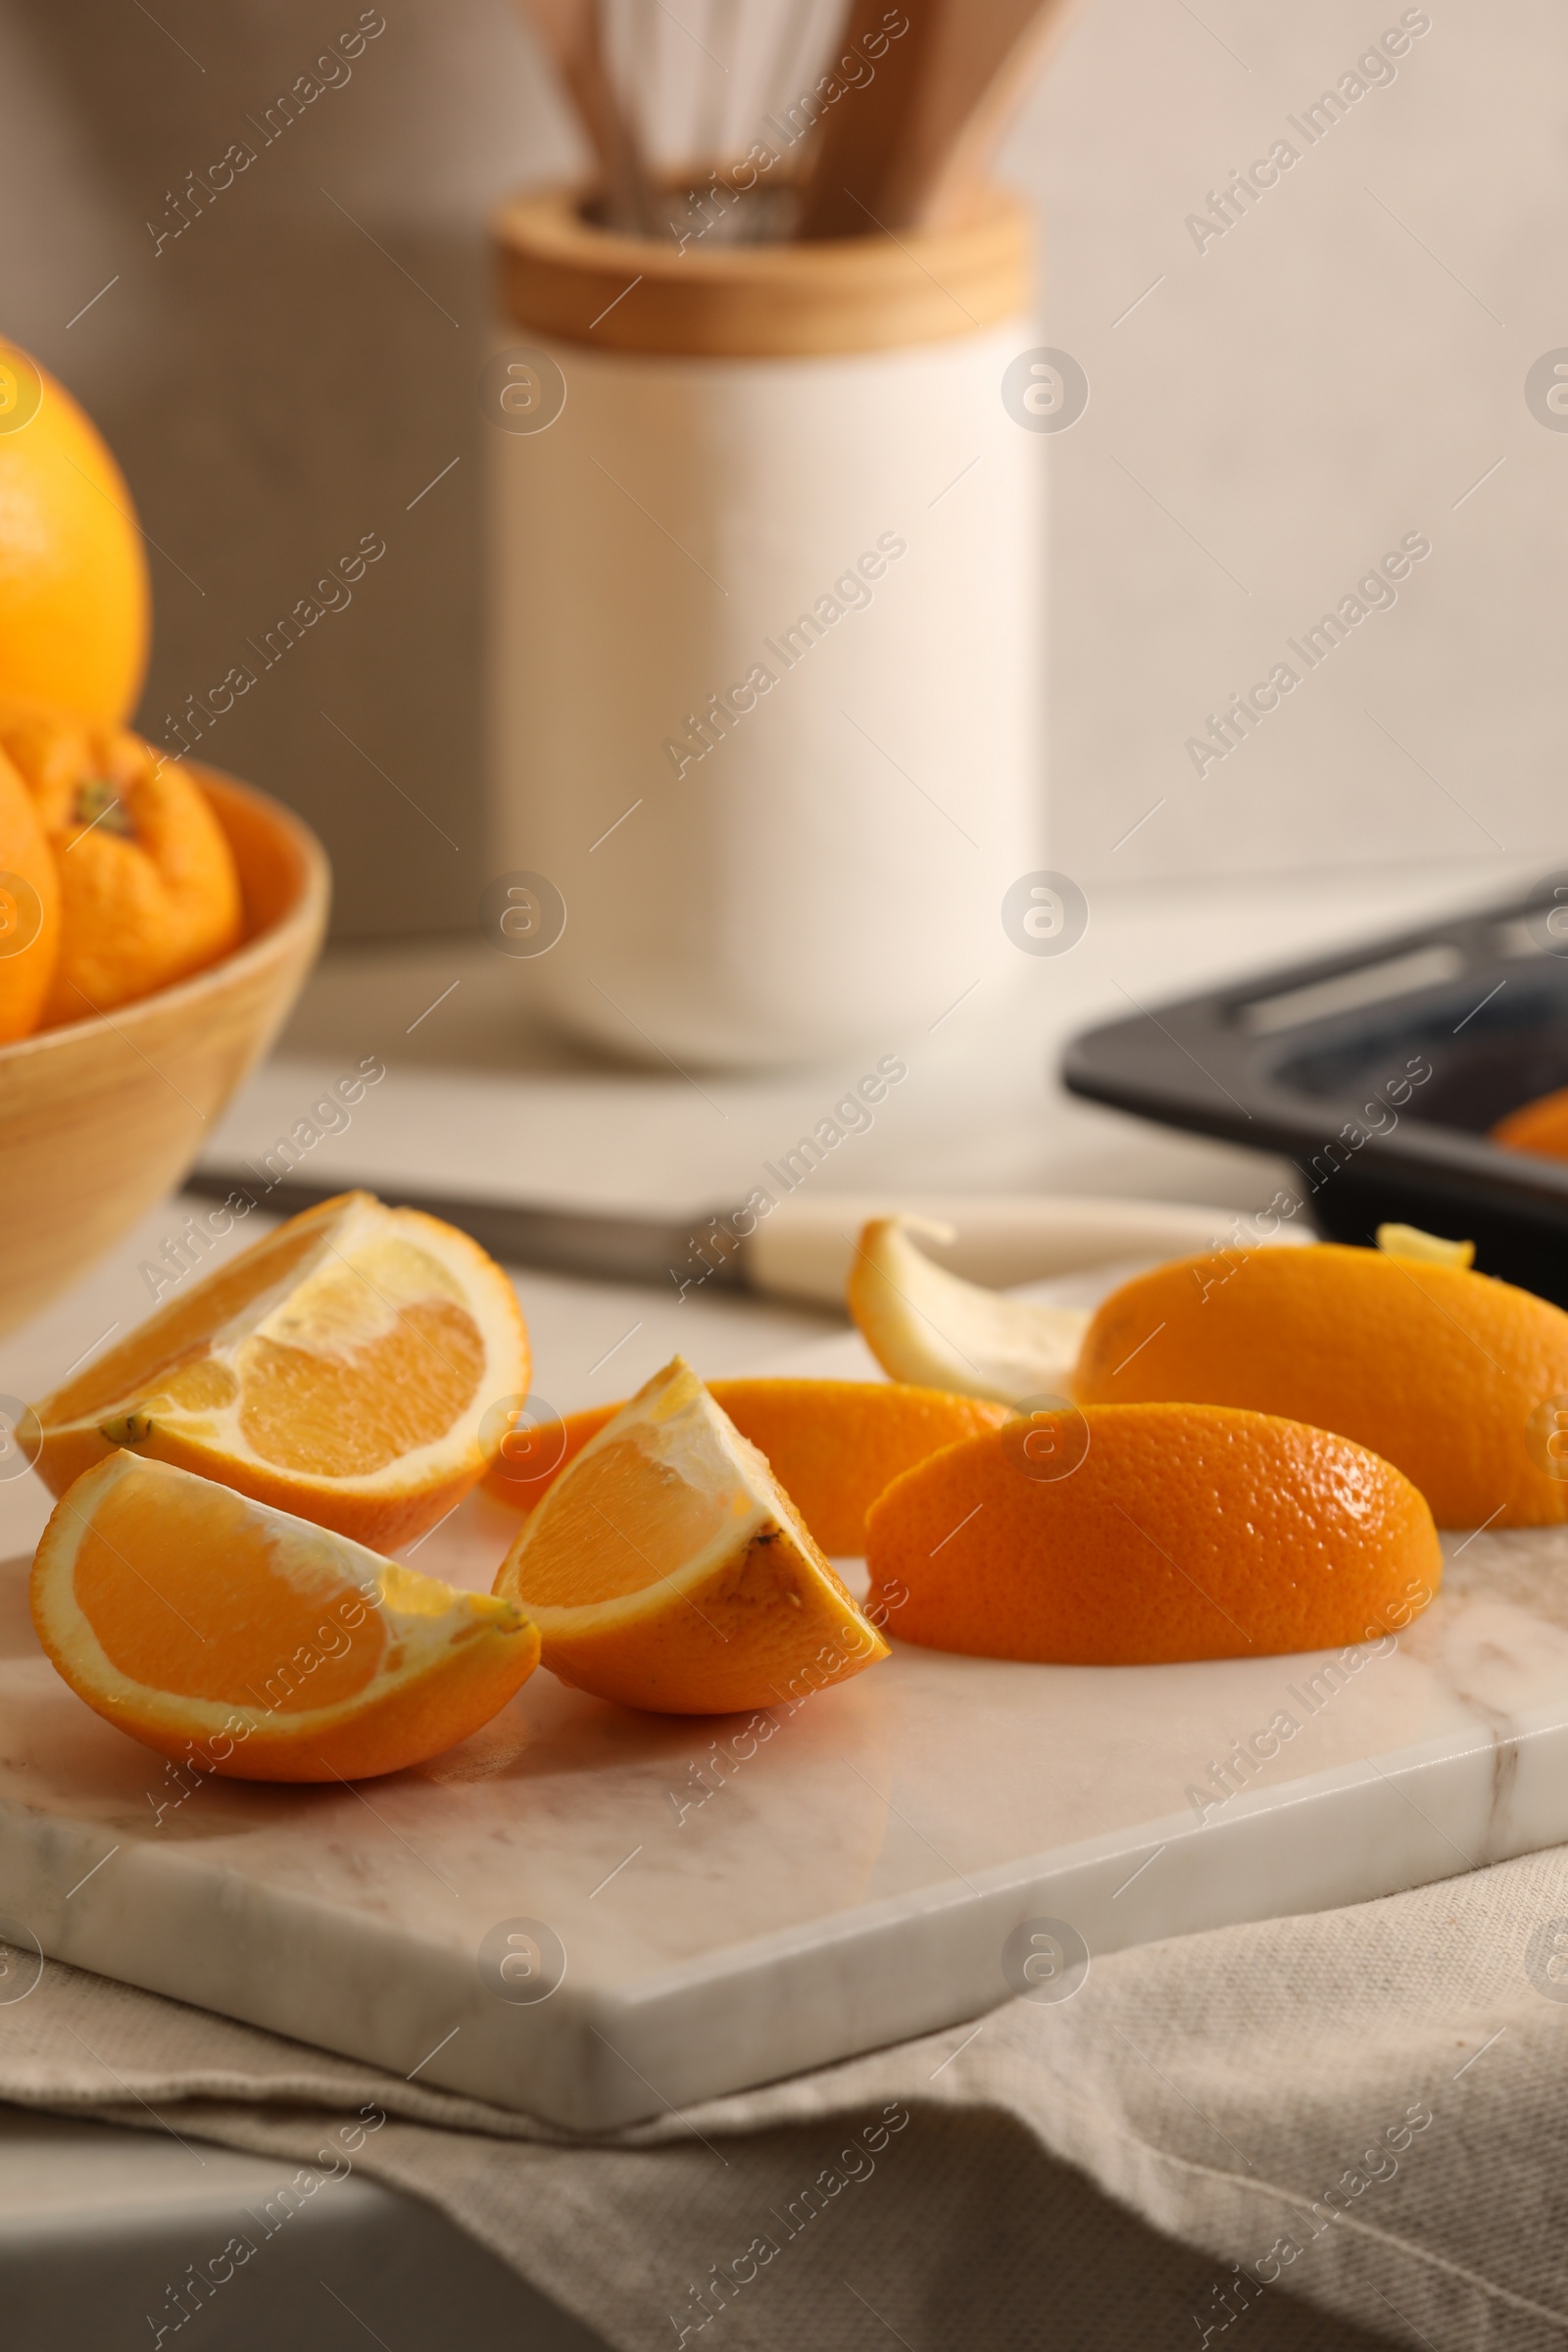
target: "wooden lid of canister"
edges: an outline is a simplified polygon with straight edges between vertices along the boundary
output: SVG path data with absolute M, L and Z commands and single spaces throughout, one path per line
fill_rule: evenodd
M 947 340 L 975 332 L 1026 311 L 1031 301 L 1031 222 L 1024 203 L 1003 189 L 987 189 L 960 227 L 795 243 L 677 244 L 609 232 L 584 218 L 581 187 L 551 187 L 509 201 L 495 220 L 503 313 L 517 328 L 553 340 L 648 355 L 765 358 L 856 353 Z

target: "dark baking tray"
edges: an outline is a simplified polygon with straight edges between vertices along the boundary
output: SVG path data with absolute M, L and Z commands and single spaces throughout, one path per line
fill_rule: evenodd
M 1522 1102 L 1568 1085 L 1568 870 L 1522 896 L 1152 1007 L 1081 1034 L 1066 1048 L 1061 1074 L 1072 1093 L 1179 1128 L 1287 1155 L 1298 1170 L 1300 1199 L 1320 1234 L 1365 1244 L 1384 1220 L 1405 1221 L 1446 1237 L 1475 1240 L 1478 1266 L 1568 1306 L 1568 1163 L 1511 1152 L 1488 1141 L 1487 1129 Z

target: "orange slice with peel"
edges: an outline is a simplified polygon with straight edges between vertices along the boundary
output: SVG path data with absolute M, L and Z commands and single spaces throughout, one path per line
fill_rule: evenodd
M 587 1442 L 527 1520 L 496 1577 L 495 1592 L 514 1600 L 539 1627 L 544 1663 L 565 1683 L 629 1706 L 668 1713 L 720 1713 L 778 1704 L 845 1679 L 887 1654 L 888 1646 L 838 1578 L 761 1454 L 739 1433 L 687 1364 L 677 1356 Z
M 1385 1457 L 1421 1488 L 1440 1526 L 1514 1528 L 1568 1519 L 1568 1461 L 1561 1457 L 1568 1424 L 1568 1312 L 1520 1288 L 1431 1256 L 1427 1255 L 1328 1244 L 1294 1250 L 1228 1250 L 1167 1263 L 1121 1286 L 1101 1303 L 1080 1352 L 1072 1393 L 1081 1405 L 1181 1400 L 1249 1408 L 1331 1429 Z
M 42 1435 L 36 1466 L 55 1494 L 117 1446 L 173 1464 L 387 1551 L 434 1526 L 482 1476 L 505 1425 L 482 1426 L 491 1407 L 527 1390 L 529 1363 L 526 1330 L 509 1278 L 467 1235 L 421 1212 L 387 1207 L 367 1193 L 349 1193 L 295 1217 L 163 1304 L 146 1322 L 35 1408 Z
M 895 1482 L 870 1511 L 867 1544 L 873 1611 L 881 1595 L 897 1602 L 899 1638 L 926 1646 L 983 1656 L 1076 1665 L 1137 1665 L 1350 1646 L 1398 1631 L 1434 1596 L 1442 1578 L 1442 1553 L 1430 1509 L 1410 1481 L 1372 1452 L 1318 1428 L 1226 1407 L 1162 1404 L 1097 1406 L 1024 1419 L 938 1453 Z
M 172 1467 L 118 1450 L 83 1475 L 58 1503 L 36 1551 L 29 1590 L 33 1622 L 44 1649 L 71 1688 L 101 1715 L 144 1743 L 196 1769 L 243 1779 L 309 1782 L 381 1775 L 425 1760 L 464 1740 L 505 1706 L 539 1660 L 539 1634 L 514 1604 L 464 1592 L 385 1559 L 349 1540 Z
M 737 1430 L 762 1452 L 824 1553 L 857 1556 L 863 1550 L 865 1512 L 891 1480 L 937 1449 L 1005 1421 L 1006 1407 L 973 1397 L 893 1383 L 783 1378 L 732 1378 L 706 1383 L 709 1393 Z M 591 1407 L 506 1437 L 484 1483 L 488 1493 L 524 1510 L 533 1508 L 585 1445 L 624 1407 L 619 1403 Z

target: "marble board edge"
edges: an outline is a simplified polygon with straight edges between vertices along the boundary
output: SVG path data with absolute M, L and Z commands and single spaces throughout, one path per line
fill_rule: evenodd
M 121 1869 L 98 1872 L 110 1849 L 103 1826 L 0 1799 L 0 1877 L 7 1911 L 50 1957 L 403 2075 L 577 2132 L 603 2132 L 975 2018 L 1012 1997 L 1063 1998 L 1065 1982 L 1033 1985 L 1004 1958 L 1010 1941 L 1043 1922 L 1067 1926 L 1092 1959 L 1140 1942 L 1368 1900 L 1568 1838 L 1568 1720 L 1559 1706 L 1488 1735 L 1466 1726 L 1418 1746 L 1237 1795 L 1217 1821 L 1172 1816 L 904 1894 L 651 1973 L 632 1988 L 601 1989 L 565 1978 L 546 1999 L 515 2003 L 487 1989 L 472 1954 L 429 1940 L 411 1969 L 407 1936 L 359 1912 L 140 1844 L 123 1851 Z M 279 1921 L 289 1966 L 275 1965 Z

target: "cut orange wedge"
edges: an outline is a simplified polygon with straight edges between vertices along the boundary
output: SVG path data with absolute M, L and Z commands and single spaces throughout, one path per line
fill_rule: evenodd
M 787 1702 L 845 1679 L 887 1654 L 888 1646 L 834 1572 L 762 1455 L 737 1430 L 689 1367 L 677 1356 L 587 1443 L 530 1515 L 503 1564 L 494 1587 L 539 1626 L 544 1663 L 567 1684 L 633 1707 L 671 1713 L 718 1713 Z
M 824 1553 L 855 1556 L 863 1552 L 865 1512 L 892 1480 L 937 1449 L 1006 1421 L 1006 1407 L 977 1398 L 890 1382 L 773 1378 L 739 1378 L 708 1382 L 709 1393 L 742 1435 L 762 1451 Z M 608 1403 L 508 1434 L 484 1481 L 487 1492 L 518 1508 L 531 1509 L 586 1445 L 624 1405 Z
M 57 1505 L 35 1554 L 30 1590 L 32 1619 L 43 1647 L 70 1687 L 94 1710 L 145 1744 L 200 1770 L 253 1780 L 312 1782 L 381 1775 L 428 1759 L 464 1740 L 505 1706 L 539 1661 L 539 1634 L 513 1603 L 461 1592 L 382 1558 L 356 1543 L 177 1469 L 118 1450 L 80 1477 Z
M 35 1408 L 43 1437 L 36 1466 L 55 1494 L 117 1446 L 181 1467 L 382 1549 L 395 1549 L 436 1524 L 482 1475 L 506 1427 L 505 1414 L 486 1414 L 528 1389 L 528 1335 L 508 1277 L 469 1237 L 434 1218 L 352 1192 L 295 1217 L 164 1305 L 132 1334 Z

